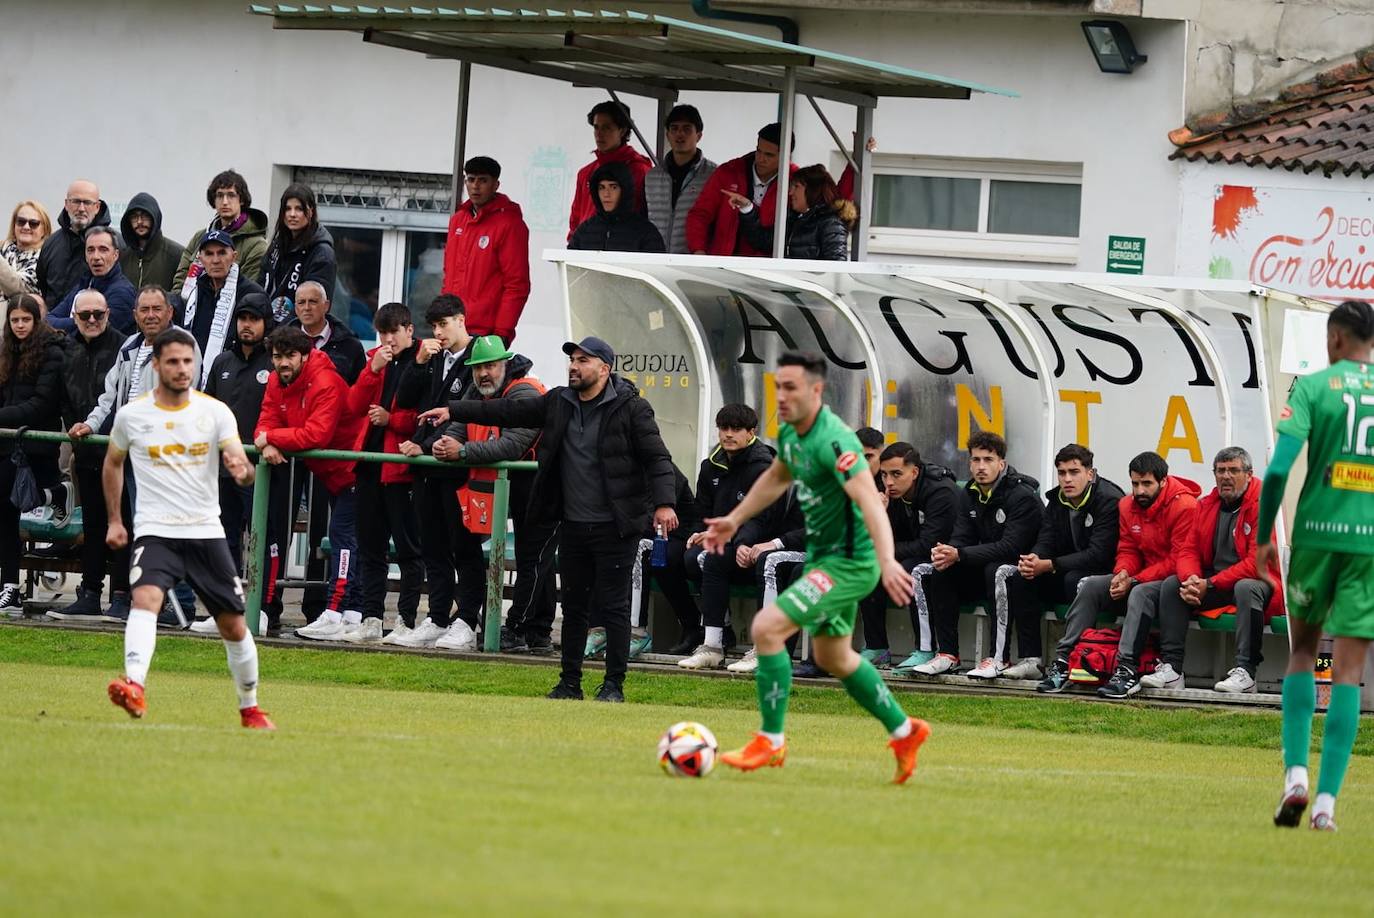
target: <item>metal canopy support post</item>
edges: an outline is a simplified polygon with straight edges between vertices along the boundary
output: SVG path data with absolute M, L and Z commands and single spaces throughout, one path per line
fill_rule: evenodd
M 661 158 L 661 148 L 656 148 L 649 143 L 640 130 L 637 122 L 631 114 L 630 123 L 632 132 L 646 153 L 653 159 L 654 165 L 657 165 Z M 621 100 L 614 89 L 608 90 L 611 98 L 625 108 L 629 113 L 630 107 Z M 660 149 L 660 155 L 655 155 L 655 149 Z M 660 106 L 663 100 L 660 99 Z
M 664 162 L 664 157 L 671 154 L 666 142 L 666 119 L 676 103 L 675 100 L 662 98 L 658 99 L 656 130 L 657 130 L 655 147 L 657 154 L 657 162 L 660 164 Z
M 872 213 L 874 181 L 871 153 L 868 148 L 868 138 L 873 137 L 874 121 L 874 107 L 859 106 L 857 110 L 855 145 L 851 162 L 856 165 L 855 197 L 859 215 L 852 245 L 852 261 L 866 261 Z
M 782 108 L 778 171 L 775 180 L 776 203 L 774 221 L 774 236 L 772 258 L 784 259 L 787 237 L 787 219 L 789 208 L 790 167 L 792 159 L 791 139 L 794 131 L 796 91 L 796 70 L 790 66 L 785 69 L 785 77 L 781 100 Z
M 487 652 L 498 652 L 500 648 L 500 636 L 502 624 L 503 590 L 505 579 L 505 550 L 508 515 L 509 481 L 505 468 L 499 470 L 493 489 L 492 529 L 489 545 L 490 554 L 487 581 L 486 615 L 484 627 L 483 650 Z
M 464 181 L 464 164 L 466 160 L 466 140 L 470 94 L 471 62 L 461 61 L 457 95 L 454 153 L 451 187 L 451 212 L 456 212 L 463 201 Z
M 858 171 L 858 165 L 838 133 L 834 128 L 813 96 L 807 95 L 806 97 L 818 117 L 832 138 L 837 148 L 850 167 Z

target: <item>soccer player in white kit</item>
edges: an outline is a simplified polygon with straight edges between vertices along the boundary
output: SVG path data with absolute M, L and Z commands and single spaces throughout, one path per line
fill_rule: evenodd
M 185 330 L 170 327 L 154 339 L 151 358 L 157 382 L 153 391 L 129 403 L 116 414 L 102 473 L 107 506 L 113 507 L 105 541 L 112 548 L 122 548 L 130 539 L 119 514 L 126 456 L 132 463 L 136 486 L 130 576 L 133 607 L 125 626 L 125 674 L 108 685 L 110 701 L 137 719 L 146 714 L 145 684 L 155 646 L 157 619 L 166 592 L 183 579 L 188 580 L 217 623 L 237 690 L 243 727 L 272 730 L 276 726 L 257 705 L 258 659 L 256 647 L 244 621 L 244 593 L 220 520 L 217 455 L 239 486 L 253 483 L 255 473 L 240 442 L 235 417 L 225 404 L 194 390 L 194 338 Z

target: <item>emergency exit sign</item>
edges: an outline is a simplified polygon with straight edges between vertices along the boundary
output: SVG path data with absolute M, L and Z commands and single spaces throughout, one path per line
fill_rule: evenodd
M 1143 274 L 1146 238 L 1142 237 L 1113 236 L 1109 236 L 1107 272 L 1139 275 Z

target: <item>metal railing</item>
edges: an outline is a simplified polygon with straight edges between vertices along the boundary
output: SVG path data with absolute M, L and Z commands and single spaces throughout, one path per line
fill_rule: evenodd
M 451 469 L 455 467 L 496 469 L 498 473 L 493 488 L 493 505 L 483 650 L 489 652 L 499 651 L 505 568 L 505 551 L 509 496 L 509 471 L 534 471 L 538 464 L 533 461 L 512 461 L 481 465 L 442 461 L 429 456 L 408 457 L 397 454 L 326 449 L 282 453 L 290 458 L 376 462 Z M 250 524 L 244 545 L 245 613 L 247 627 L 254 633 L 258 632 L 264 586 L 264 552 L 271 479 L 267 462 L 253 445 L 244 445 L 247 455 L 257 457 Z M 101 446 L 108 444 L 109 436 L 93 434 L 76 440 L 63 432 L 0 428 L 0 438 Z

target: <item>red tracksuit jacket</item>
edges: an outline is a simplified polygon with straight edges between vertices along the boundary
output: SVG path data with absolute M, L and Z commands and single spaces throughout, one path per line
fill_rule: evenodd
M 1260 477 L 1252 476 L 1235 519 L 1234 543 L 1239 562 L 1217 573 L 1210 579 L 1214 587 L 1221 589 L 1233 589 L 1238 581 L 1244 579 L 1260 579 L 1256 562 L 1258 519 L 1261 485 Z M 1215 537 L 1222 501 L 1215 489 L 1200 500 L 1194 547 L 1197 566 L 1201 572 L 1211 567 L 1215 554 Z M 1265 610 L 1266 623 L 1272 617 L 1285 614 L 1283 589 L 1276 589 Z M 1276 584 L 1281 583 L 1281 575 L 1276 559 L 1269 566 L 1270 579 Z
M 515 337 L 516 327 L 530 294 L 529 231 L 518 204 L 499 193 L 475 214 L 467 201 L 450 217 L 444 257 L 444 277 L 442 292 L 458 296 L 464 303 L 467 330 L 475 336 L 497 334 L 509 345 Z
M 348 387 L 328 356 L 321 351 L 312 349 L 306 356 L 301 372 L 289 385 L 283 387 L 275 371 L 269 377 L 254 438 L 265 431 L 268 444 L 288 452 L 316 449 L 355 450 L 366 425 L 366 416 L 350 415 L 347 408 Z M 337 494 L 354 483 L 354 462 L 339 460 L 306 459 L 305 465 L 324 485 L 331 494 Z
M 1150 507 L 1142 510 L 1129 493 L 1119 501 L 1119 539 L 1115 571 L 1125 570 L 1138 582 L 1155 582 L 1176 574 L 1182 581 L 1195 574 L 1200 575 L 1194 543 L 1198 512 L 1197 496 L 1201 489 L 1194 481 L 1168 474 L 1163 482 L 1159 495 Z

